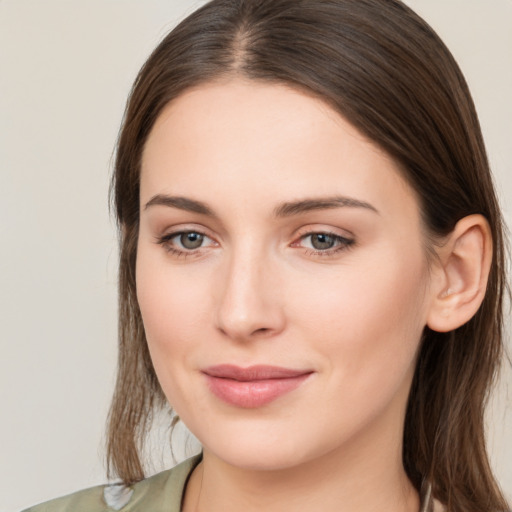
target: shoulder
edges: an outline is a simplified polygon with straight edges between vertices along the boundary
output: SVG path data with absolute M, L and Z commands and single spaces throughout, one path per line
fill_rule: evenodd
M 74 493 L 36 506 L 28 509 L 23 512 L 110 512 L 114 511 L 133 512 L 140 510 L 151 510 L 151 512 L 179 512 L 183 493 L 189 475 L 201 459 L 200 455 L 188 459 L 172 469 L 160 473 L 128 487 L 118 484 L 97 486 Z
M 80 491 L 33 507 L 26 510 L 23 512 L 65 512 L 73 510 L 89 510 L 92 512 L 108 510 L 105 506 L 105 502 L 103 500 L 103 485 Z

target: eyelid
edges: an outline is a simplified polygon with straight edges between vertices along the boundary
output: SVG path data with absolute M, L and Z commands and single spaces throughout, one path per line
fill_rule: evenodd
M 345 236 L 338 234 L 334 232 L 324 231 L 311 231 L 300 236 L 296 241 L 292 243 L 292 246 L 308 237 L 315 235 L 326 235 L 338 240 L 344 241 L 350 243 L 354 243 L 355 240 L 353 238 L 349 238 Z
M 210 247 L 214 247 L 219 245 L 215 238 L 208 233 L 209 230 L 203 228 L 189 225 L 178 225 L 167 229 L 163 234 L 155 236 L 155 243 L 160 245 L 169 253 L 179 257 L 201 256 L 204 250 Z M 196 233 L 212 242 L 205 246 L 201 246 L 195 249 L 188 249 L 172 243 L 172 239 L 188 233 Z
M 307 227 L 299 229 L 291 245 L 294 248 L 303 248 L 308 256 L 315 256 L 326 257 L 338 255 L 337 253 L 348 250 L 354 246 L 356 242 L 355 238 L 353 234 L 344 230 L 346 234 L 342 234 L 331 227 L 327 228 L 307 226 Z M 335 239 L 338 242 L 332 247 L 324 249 L 319 249 L 304 247 L 302 245 L 303 240 L 311 236 L 320 234 L 329 236 Z
M 328 225 L 318 224 L 309 224 L 311 225 L 304 226 L 296 230 L 293 236 L 294 240 L 301 239 L 309 235 L 316 234 L 325 234 L 345 239 L 346 240 L 355 240 L 355 235 L 350 231 L 346 229 L 339 228 Z
M 209 238 L 215 240 L 216 237 L 212 234 L 211 230 L 199 224 L 189 223 L 180 223 L 178 224 L 165 226 L 165 228 L 158 230 L 155 235 L 155 238 L 159 239 L 162 238 L 169 238 L 176 235 L 184 233 L 197 233 Z
M 215 243 L 215 241 L 211 237 L 204 233 L 200 231 L 196 230 L 181 230 L 179 231 L 170 233 L 162 237 L 163 240 L 169 241 L 176 238 L 179 238 L 184 235 L 192 234 L 196 234 L 200 236 L 205 240 L 205 239 L 210 240 L 210 241 Z M 194 249 L 187 249 L 185 250 L 191 251 Z M 207 246 L 203 246 L 200 248 L 205 247 Z

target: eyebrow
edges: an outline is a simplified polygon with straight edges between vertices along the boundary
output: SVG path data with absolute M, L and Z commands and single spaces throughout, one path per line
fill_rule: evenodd
M 378 210 L 374 206 L 367 202 L 348 197 L 340 196 L 332 196 L 334 197 L 303 199 L 296 201 L 286 202 L 279 205 L 274 209 L 274 217 L 278 218 L 289 217 L 312 211 L 339 208 L 343 207 L 360 208 L 366 209 L 379 214 Z M 213 218 L 217 218 L 214 212 L 206 203 L 180 196 L 170 196 L 163 194 L 157 194 L 150 199 L 146 204 L 144 209 L 157 205 L 171 207 L 190 212 L 201 214 Z
M 370 210 L 378 214 L 379 213 L 377 209 L 369 203 L 348 197 L 340 196 L 334 196 L 335 197 L 305 199 L 297 201 L 287 202 L 282 204 L 275 208 L 274 213 L 275 217 L 288 217 L 311 211 L 329 209 L 333 209 L 343 207 L 362 208 Z
M 180 196 L 170 196 L 163 194 L 157 194 L 150 199 L 145 205 L 144 209 L 147 209 L 152 206 L 158 205 L 176 208 L 179 209 L 212 217 L 216 217 L 211 208 L 206 205 L 205 203 Z

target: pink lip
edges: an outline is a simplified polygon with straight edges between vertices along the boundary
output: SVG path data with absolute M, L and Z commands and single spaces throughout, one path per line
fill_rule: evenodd
M 259 365 L 243 368 L 232 365 L 218 365 L 203 370 L 208 382 L 209 389 L 220 399 L 231 405 L 244 408 L 256 408 L 262 406 L 295 389 L 313 373 L 311 370 L 297 370 L 273 366 Z

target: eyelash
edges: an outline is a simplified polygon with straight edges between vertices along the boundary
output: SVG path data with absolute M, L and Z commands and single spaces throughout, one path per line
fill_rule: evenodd
M 324 250 L 307 249 L 306 254 L 309 256 L 315 256 L 326 257 L 333 256 L 343 251 L 350 249 L 355 243 L 354 239 L 347 238 L 335 233 L 327 231 L 311 231 L 300 236 L 299 241 L 303 241 L 309 237 L 316 235 L 325 235 L 333 238 L 335 243 L 334 247 Z M 296 241 L 291 245 L 296 247 Z
M 163 246 L 166 251 L 171 254 L 178 257 L 184 258 L 196 256 L 200 256 L 202 251 L 203 247 L 199 247 L 198 249 L 192 250 L 181 249 L 177 248 L 171 244 L 171 240 L 188 234 L 196 234 L 202 236 L 211 240 L 211 238 L 203 232 L 198 230 L 184 230 L 171 233 L 158 238 L 157 241 L 158 244 Z
M 326 231 L 312 231 L 299 236 L 299 241 L 291 244 L 292 247 L 298 247 L 298 243 L 303 241 L 309 237 L 316 235 L 325 235 L 333 238 L 336 245 L 331 248 L 323 250 L 307 249 L 305 253 L 309 256 L 315 256 L 326 257 L 333 256 L 343 251 L 350 249 L 355 243 L 354 239 L 347 238 L 335 233 Z M 212 240 L 210 237 L 203 232 L 198 230 L 185 230 L 183 231 L 173 232 L 158 238 L 156 243 L 163 246 L 166 251 L 171 254 L 178 257 L 185 258 L 189 257 L 200 256 L 204 247 L 189 250 L 177 248 L 171 244 L 171 240 L 180 236 L 190 234 L 196 234 Z

